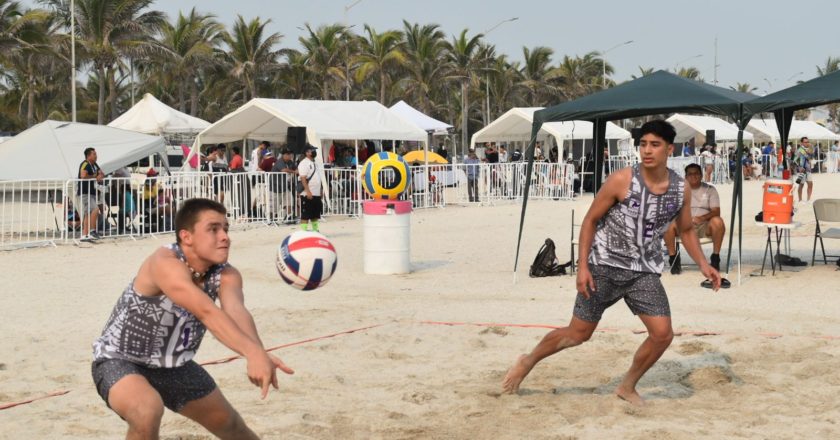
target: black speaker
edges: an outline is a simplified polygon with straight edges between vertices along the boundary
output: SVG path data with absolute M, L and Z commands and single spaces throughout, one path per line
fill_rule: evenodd
M 306 127 L 296 127 L 290 126 L 287 130 L 287 147 L 295 154 L 303 154 L 307 144 L 306 137 Z
M 640 145 L 641 132 L 641 128 L 631 128 L 631 135 L 633 139 L 633 145 L 637 147 Z
M 706 130 L 706 134 L 705 135 L 706 139 L 706 143 L 711 145 L 715 144 L 715 130 Z

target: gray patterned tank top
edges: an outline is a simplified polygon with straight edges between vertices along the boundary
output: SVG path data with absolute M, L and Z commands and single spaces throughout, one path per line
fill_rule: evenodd
M 206 328 L 192 313 L 174 303 L 165 295 L 151 297 L 139 295 L 134 289 L 133 278 L 120 297 L 111 314 L 100 337 L 93 342 L 94 359 L 122 359 L 149 367 L 160 367 L 169 368 L 181 366 L 193 358 L 202 340 Z M 207 272 L 202 290 L 214 301 L 217 299 L 220 285 L 221 272 L 228 264 L 212 266 Z M 180 260 L 187 261 L 178 243 L 168 246 Z
M 663 235 L 668 226 L 681 210 L 684 200 L 685 180 L 669 168 L 669 184 L 666 192 L 659 195 L 650 192 L 641 174 L 639 164 L 632 168 L 632 179 L 626 196 L 623 201 L 612 206 L 603 218 L 598 222 L 589 258 L 589 264 L 611 266 L 639 272 L 661 273 L 664 265 Z

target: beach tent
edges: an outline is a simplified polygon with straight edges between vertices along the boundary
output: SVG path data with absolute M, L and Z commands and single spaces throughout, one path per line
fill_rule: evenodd
M 595 141 L 595 191 L 600 187 L 603 168 L 603 151 L 599 146 L 605 144 L 606 121 L 626 118 L 682 112 L 722 115 L 731 118 L 739 128 L 738 150 L 739 160 L 743 150 L 742 133 L 753 113 L 746 110 L 744 104 L 755 99 L 755 95 L 735 91 L 688 79 L 661 70 L 654 73 L 584 97 L 535 112 L 530 143 L 533 144 L 544 123 L 557 121 L 586 120 L 593 122 L 593 137 Z M 518 259 L 531 179 L 526 179 L 514 270 L 518 267 Z M 732 222 L 734 223 L 736 204 L 740 208 L 741 178 L 741 167 L 736 167 Z M 526 171 L 530 176 L 533 172 L 533 146 L 525 151 L 528 164 Z M 728 255 L 727 262 L 727 272 L 730 259 Z M 740 231 L 739 227 L 739 250 L 740 254 Z M 739 219 L 743 216 L 739 208 Z M 734 231 L 732 223 L 729 230 Z
M 445 135 L 449 133 L 453 126 L 433 118 L 423 113 L 401 100 L 390 107 L 390 110 L 399 116 L 415 125 L 428 133 L 432 135 Z
M 111 122 L 108 126 L 142 133 L 159 135 L 174 134 L 196 134 L 209 127 L 210 123 L 199 118 L 186 114 L 168 106 L 147 92 L 140 101 L 120 116 Z
M 794 112 L 798 110 L 833 103 L 840 102 L 840 71 L 837 71 L 750 101 L 745 106 L 745 111 L 754 114 L 773 112 L 781 145 L 785 145 L 791 136 L 792 125 Z
M 677 113 L 667 119 L 676 129 L 677 135 L 675 139 L 675 143 L 682 143 L 699 136 L 703 138 L 704 143 L 706 130 L 715 130 L 715 141 L 738 141 L 739 130 L 737 126 L 722 119 L 716 117 L 684 114 Z M 744 141 L 753 141 L 753 134 L 744 131 L 743 136 Z
M 544 109 L 541 107 L 522 107 L 511 109 L 473 135 L 471 139 L 471 148 L 475 148 L 476 144 L 486 142 L 513 142 L 517 141 L 528 142 L 530 138 L 533 125 L 533 116 L 535 112 Z M 565 121 L 544 123 L 535 138 L 546 146 L 549 136 L 554 137 L 558 144 L 562 145 L 563 141 L 575 139 L 580 140 L 591 140 L 593 130 L 592 121 Z M 609 121 L 606 125 L 606 140 L 622 140 L 631 138 L 631 133 Z M 560 156 L 564 157 L 562 150 Z
M 788 138 L 792 139 L 799 139 L 802 137 L 806 137 L 817 140 L 840 140 L 840 135 L 834 133 L 828 129 L 812 121 L 791 120 Z M 764 143 L 769 141 L 780 142 L 781 137 L 775 119 L 751 119 L 746 130 L 753 134 L 756 141 Z
M 79 165 L 84 159 L 84 150 L 89 147 L 95 148 L 98 155 L 98 163 L 103 172 L 107 174 L 150 155 L 165 152 L 165 143 L 163 138 L 105 126 L 47 120 L 32 127 L 0 145 L 0 180 L 26 180 L 73 179 L 77 178 Z

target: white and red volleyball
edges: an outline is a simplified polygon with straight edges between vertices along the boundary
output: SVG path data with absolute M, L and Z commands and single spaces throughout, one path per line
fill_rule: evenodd
M 301 231 L 296 231 L 285 238 L 277 251 L 276 266 L 279 274 L 286 283 L 295 288 L 302 290 L 312 290 L 325 285 L 335 271 L 337 264 L 337 257 L 335 249 L 331 242 L 324 236 L 317 232 Z

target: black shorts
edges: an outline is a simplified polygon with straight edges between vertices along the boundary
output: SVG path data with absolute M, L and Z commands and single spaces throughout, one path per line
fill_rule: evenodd
M 146 378 L 150 385 L 159 393 L 166 408 L 177 412 L 191 401 L 199 399 L 208 395 L 216 389 L 216 385 L 212 377 L 199 365 L 193 361 L 189 361 L 180 367 L 170 368 L 150 368 L 120 359 L 103 359 L 92 362 L 92 376 L 98 392 L 100 396 L 110 408 L 108 397 L 111 387 L 124 377 L 130 374 L 138 374 Z
M 305 195 L 301 195 L 301 220 L 315 220 L 319 219 L 322 211 L 322 201 L 320 196 L 313 196 L 310 200 Z
M 670 311 L 668 299 L 660 280 L 660 274 L 654 273 L 633 271 L 610 266 L 598 265 L 590 265 L 590 269 L 597 291 L 589 293 L 591 298 L 587 299 L 578 292 L 573 313 L 575 317 L 588 322 L 599 322 L 604 311 L 622 298 L 635 315 L 660 316 L 670 316 Z

